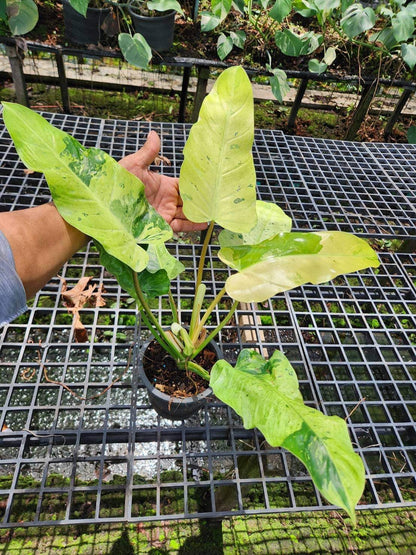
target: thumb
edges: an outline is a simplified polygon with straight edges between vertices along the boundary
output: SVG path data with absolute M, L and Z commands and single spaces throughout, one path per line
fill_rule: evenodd
M 153 130 L 149 132 L 146 141 L 142 148 L 137 152 L 136 157 L 136 164 L 141 165 L 146 167 L 153 163 L 160 150 L 160 139 L 157 133 Z

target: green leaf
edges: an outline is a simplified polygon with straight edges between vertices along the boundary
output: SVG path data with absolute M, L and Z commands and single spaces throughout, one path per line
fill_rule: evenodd
M 231 8 L 232 2 L 232 0 L 211 0 L 211 9 L 213 14 L 218 17 L 222 21 L 226 18 Z
M 2 1 L 0 1 L 0 19 L 1 21 L 5 21 L 7 17 L 7 15 L 6 4 L 4 0 Z
M 282 52 L 286 55 L 295 57 L 306 54 L 308 50 L 309 46 L 309 39 L 304 40 L 304 36 L 300 36 L 294 33 L 288 29 L 283 29 L 285 30 L 276 32 L 275 36 L 275 40 L 276 44 Z
M 404 11 L 409 15 L 413 17 L 413 18 L 416 17 L 416 2 L 409 2 L 402 11 Z
M 246 4 L 245 0 L 233 0 L 232 5 L 232 7 L 238 11 L 242 14 L 246 13 L 245 12 L 245 8 Z M 268 3 L 268 0 L 263 0 L 264 2 Z M 267 8 L 262 8 L 265 9 Z
M 379 263 L 377 256 L 365 240 L 344 232 L 316 232 L 314 233 L 281 233 L 272 238 L 256 245 L 221 248 L 218 255 L 221 260 L 239 272 L 229 277 L 226 282 L 226 291 L 234 299 L 243 302 L 261 302 L 278 293 L 289 290 L 309 282 L 315 284 L 326 282 L 341 274 L 357 271 L 371 266 L 378 267 Z
M 66 221 L 101 243 L 107 252 L 119 259 L 137 272 L 141 271 L 147 266 L 148 256 L 145 250 L 137 244 L 159 243 L 168 239 L 172 236 L 171 228 L 166 223 L 147 202 L 143 184 L 133 175 L 118 164 L 110 156 L 96 148 L 86 149 L 68 134 L 55 128 L 38 114 L 18 104 L 4 103 L 4 121 L 13 139 L 19 155 L 27 167 L 33 170 L 44 173 L 57 208 Z
M 320 11 L 329 13 L 336 9 L 338 9 L 341 5 L 341 0 L 317 0 L 313 3 Z
M 275 32 L 275 43 L 284 55 L 296 57 L 309 54 L 311 53 L 319 47 L 323 40 L 322 35 L 317 35 L 312 32 L 305 33 L 301 35 L 297 35 L 297 34 L 288 29 L 283 29 L 285 30 Z
M 133 65 L 144 69 L 147 68 L 152 56 L 151 49 L 143 35 L 137 33 L 132 36 L 127 33 L 120 33 L 118 36 L 118 42 L 122 53 L 127 62 Z
M 86 17 L 87 10 L 88 8 L 89 0 L 69 0 L 69 2 L 72 8 L 85 17 Z
M 293 7 L 296 13 L 300 14 L 302 17 L 306 18 L 310 18 L 314 16 L 319 12 L 318 8 L 316 8 L 315 4 L 307 1 L 298 0 L 294 0 L 293 3 Z
M 391 27 L 388 27 L 383 29 L 379 32 L 374 33 L 370 35 L 369 40 L 371 42 L 378 42 L 383 44 L 388 50 L 392 50 L 393 48 L 397 46 L 397 41 L 394 36 L 393 31 Z
M 216 81 L 212 90 L 204 100 L 197 123 L 193 125 L 184 149 L 184 161 L 181 168 L 179 184 L 183 205 L 183 210 L 187 218 L 194 222 L 214 221 L 223 227 L 232 231 L 247 232 L 256 223 L 254 218 L 256 197 L 255 187 L 256 181 L 252 150 L 254 135 L 254 124 L 252 86 L 244 70 L 236 65 L 224 71 Z
M 202 32 L 208 32 L 212 30 L 218 26 L 221 22 L 221 18 L 218 17 L 210 12 L 201 12 L 201 28 Z
M 36 26 L 39 16 L 37 6 L 33 0 L 6 0 L 6 10 L 8 17 L 8 24 L 13 35 L 23 35 L 31 31 Z
M 274 446 L 281 446 L 288 450 L 301 460 L 308 470 L 316 486 L 328 501 L 345 509 L 355 523 L 355 506 L 362 495 L 365 483 L 364 467 L 360 458 L 353 450 L 345 421 L 337 416 L 327 416 L 316 410 L 304 405 L 296 374 L 286 357 L 280 351 L 275 351 L 268 362 L 255 351 L 244 349 L 239 355 L 235 368 L 224 360 L 217 361 L 211 371 L 210 385 L 218 398 L 230 406 L 242 417 L 245 429 L 256 427 L 262 432 L 267 442 Z
M 234 45 L 235 46 L 243 50 L 246 39 L 246 33 L 243 31 L 231 31 L 230 34 L 230 38 L 231 38 Z
M 416 126 L 410 126 L 407 132 L 407 139 L 409 144 L 416 144 Z
M 329 47 L 326 51 L 323 59 L 324 63 L 328 65 L 327 66 L 331 65 L 335 60 L 336 58 L 336 49 L 333 47 Z
M 263 11 L 267 10 L 268 6 L 270 2 L 270 0 L 259 0 L 259 3 Z
M 224 229 L 219 235 L 219 240 L 221 247 L 227 247 L 239 245 L 254 245 L 273 237 L 278 233 L 291 231 L 292 221 L 290 217 L 286 215 L 280 207 L 271 203 L 263 201 L 256 201 L 257 223 L 249 232 L 244 234 L 240 233 L 234 233 Z
M 328 17 L 333 15 L 333 12 L 339 8 L 341 4 L 341 0 L 315 0 L 309 3 L 316 9 L 316 17 L 319 24 L 322 27 L 325 23 Z
M 355 0 L 341 0 L 341 12 L 344 13 L 353 3 L 354 5 Z
M 146 269 L 151 273 L 155 273 L 161 269 L 165 270 L 170 281 L 176 278 L 179 274 L 185 270 L 185 266 L 169 253 L 164 243 L 150 244 L 147 250 L 149 261 Z
M 290 14 L 292 7 L 292 0 L 276 0 L 274 5 L 269 12 L 269 16 L 276 21 L 282 22 L 285 17 Z
M 369 7 L 365 8 L 359 3 L 354 3 L 347 8 L 341 20 L 341 27 L 348 38 L 353 38 L 370 29 L 375 26 L 376 18 L 374 10 Z
M 290 86 L 288 82 L 287 76 L 284 70 L 279 69 L 275 68 L 271 68 L 270 65 L 266 65 L 266 69 L 273 74 L 269 79 L 270 84 L 272 92 L 276 99 L 281 103 L 283 102 L 284 98 L 290 91 Z
M 233 41 L 231 37 L 221 33 L 218 38 L 217 43 L 217 52 L 220 59 L 221 60 L 225 59 L 230 53 L 232 51 L 233 47 Z
M 413 17 L 409 13 L 402 9 L 392 20 L 392 31 L 395 38 L 397 42 L 403 42 L 408 40 L 413 34 L 415 27 Z
M 139 308 L 141 305 L 135 289 L 132 269 L 124 263 L 108 253 L 98 241 L 94 242 L 100 254 L 100 262 L 109 272 L 115 276 L 122 289 L 134 298 Z M 146 269 L 138 273 L 138 280 L 142 291 L 147 299 L 155 298 L 168 293 L 170 286 L 170 280 L 165 270 L 159 270 L 156 272 L 152 272 Z
M 320 74 L 324 73 L 328 67 L 327 64 L 316 59 L 310 59 L 308 63 L 308 68 L 310 72 Z
M 173 10 L 178 13 L 183 15 L 183 11 L 181 6 L 177 0 L 154 0 L 147 2 L 147 7 L 149 10 L 153 10 L 161 12 Z
M 414 45 L 410 44 L 402 44 L 401 47 L 401 52 L 403 59 L 408 66 L 409 66 L 410 70 L 413 70 L 416 64 L 416 48 Z

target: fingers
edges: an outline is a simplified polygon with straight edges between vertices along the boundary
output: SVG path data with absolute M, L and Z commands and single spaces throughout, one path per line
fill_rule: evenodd
M 185 219 L 186 220 L 175 218 L 170 224 L 173 231 L 176 232 L 202 231 L 208 227 L 208 223 L 195 223 Z
M 161 143 L 158 134 L 154 131 L 150 131 L 146 141 L 142 148 L 137 152 L 137 163 L 142 166 L 146 167 L 152 164 L 158 154 L 160 150 Z
M 135 170 L 140 169 L 147 169 L 149 165 L 151 165 L 158 154 L 160 149 L 160 139 L 158 135 L 155 131 L 150 131 L 144 145 L 136 152 L 125 157 L 119 161 L 119 164 L 129 171 L 135 174 Z

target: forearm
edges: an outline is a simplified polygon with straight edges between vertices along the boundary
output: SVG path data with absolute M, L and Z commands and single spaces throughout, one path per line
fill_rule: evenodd
M 0 213 L 0 229 L 7 238 L 13 253 L 16 269 L 25 289 L 27 298 L 30 298 L 58 272 L 65 262 L 87 242 L 87 236 L 64 221 L 53 204 L 51 203 L 24 210 Z

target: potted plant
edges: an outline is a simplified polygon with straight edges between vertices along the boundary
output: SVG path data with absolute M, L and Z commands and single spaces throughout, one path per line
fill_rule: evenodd
M 119 1 L 111 0 L 107 1 L 101 0 L 64 0 L 64 15 L 70 13 L 76 20 L 74 32 L 77 36 L 70 39 L 76 42 L 97 44 L 103 27 L 105 27 L 107 33 L 110 28 L 115 35 L 118 30 L 118 25 L 111 24 L 114 10 L 119 10 L 121 18 L 129 29 L 129 33 L 119 33 L 118 38 L 119 45 L 123 55 L 128 62 L 139 67 L 146 68 L 152 56 L 152 49 L 158 52 L 169 50 L 173 42 L 175 14 L 183 13 L 178 0 L 131 0 Z M 90 33 L 95 34 L 94 41 L 92 37 Z M 105 13 L 104 7 L 108 7 Z M 84 18 L 83 22 L 80 18 Z
M 353 450 L 345 421 L 337 416 L 327 416 L 303 403 L 295 372 L 284 354 L 276 350 L 267 361 L 255 350 L 243 349 L 234 367 L 225 360 L 218 360 L 208 372 L 196 358 L 232 317 L 239 302 L 261 302 L 279 293 L 308 282 L 323 283 L 340 274 L 379 265 L 377 255 L 364 240 L 344 232 L 291 233 L 291 221 L 278 206 L 256 200 L 256 180 L 252 152 L 254 133 L 252 87 L 242 67 L 232 67 L 223 72 L 203 104 L 198 122 L 192 127 L 185 148 L 179 183 L 185 216 L 193 222 L 210 222 L 201 250 L 191 319 L 183 323 L 169 286 L 183 271 L 183 265 L 169 253 L 164 243 L 172 236 L 169 226 L 146 201 L 143 184 L 98 148 L 86 149 L 64 132 L 56 129 L 39 115 L 19 105 L 4 103 L 4 119 L 23 162 L 31 169 L 45 173 L 56 206 L 67 221 L 93 238 L 101 254 L 101 261 L 136 301 L 143 320 L 165 352 L 174 360 L 180 372 L 205 379 L 219 399 L 228 404 L 240 415 L 246 428 L 257 427 L 271 445 L 284 447 L 300 459 L 309 471 L 316 486 L 331 503 L 343 507 L 355 521 L 355 507 L 364 489 L 364 467 L 360 458 Z M 212 300 L 205 301 L 206 294 L 212 293 L 203 273 L 206 256 L 216 223 L 223 228 L 219 236 L 219 259 L 232 270 L 223 288 Z M 150 309 L 150 298 L 164 295 L 172 310 L 172 324 L 168 330 L 163 328 Z M 207 331 L 206 324 L 216 306 L 229 295 L 230 311 L 212 331 Z
M 176 13 L 183 13 L 180 5 L 177 0 L 157 0 L 145 2 L 142 0 L 132 0 L 131 4 L 127 7 L 135 32 L 143 36 L 150 48 L 158 52 L 168 51 L 172 47 L 174 35 L 174 26 Z
M 65 26 L 65 39 L 73 43 L 80 44 L 91 44 L 95 45 L 99 44 L 106 35 L 111 36 L 118 33 L 118 24 L 115 20 L 115 14 L 113 8 L 113 2 L 109 2 L 102 0 L 87 0 L 83 1 L 71 0 L 62 0 L 63 6 L 63 14 Z

